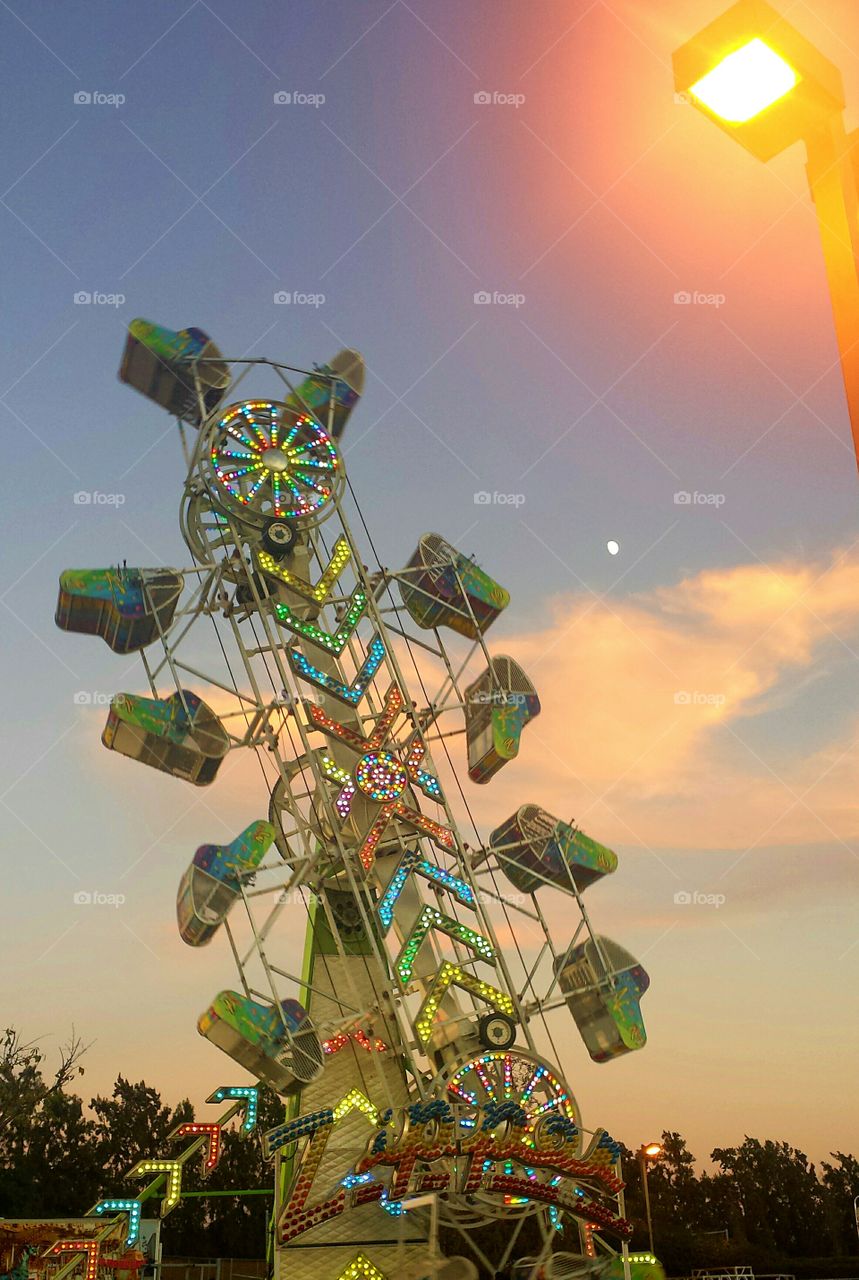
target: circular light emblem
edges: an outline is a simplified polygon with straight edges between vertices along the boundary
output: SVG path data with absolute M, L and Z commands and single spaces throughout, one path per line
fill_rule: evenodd
M 408 776 L 405 768 L 391 752 L 377 751 L 364 756 L 359 760 L 355 770 L 355 782 L 360 791 L 373 800 L 381 802 L 393 801 L 399 798 L 407 788 Z

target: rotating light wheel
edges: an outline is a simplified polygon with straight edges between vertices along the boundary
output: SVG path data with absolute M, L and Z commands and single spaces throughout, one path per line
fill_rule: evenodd
M 263 530 L 271 528 L 273 523 L 294 522 L 307 525 L 318 522 L 330 513 L 343 485 L 343 473 L 336 447 L 315 419 L 279 401 L 253 400 L 233 404 L 210 423 L 201 447 L 200 465 L 205 483 L 214 500 L 243 521 Z
M 534 1146 L 532 1135 L 537 1124 L 545 1118 L 554 1116 L 570 1122 L 580 1130 L 580 1111 L 569 1087 L 546 1062 L 526 1051 L 489 1049 L 480 1055 L 445 1070 L 434 1083 L 433 1094 L 447 1097 L 457 1112 L 459 1130 L 464 1135 L 474 1128 L 478 1111 L 490 1103 L 514 1102 L 522 1108 L 527 1116 L 526 1145 Z M 475 1199 L 486 1219 L 546 1213 L 545 1205 L 524 1195 L 506 1196 L 502 1199 L 479 1192 Z M 539 1168 L 531 1168 L 525 1161 L 505 1164 L 503 1172 L 524 1176 L 531 1182 L 558 1182 L 558 1178 Z M 581 1137 L 570 1152 L 577 1155 L 581 1148 Z M 554 1222 L 558 1210 L 550 1209 L 548 1213 Z

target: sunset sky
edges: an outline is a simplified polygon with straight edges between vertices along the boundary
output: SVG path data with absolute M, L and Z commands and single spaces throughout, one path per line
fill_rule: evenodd
M 557 1015 L 563 1065 L 586 1119 L 632 1145 L 677 1128 L 700 1158 L 747 1135 L 788 1140 L 819 1161 L 835 1149 L 859 1152 L 856 992 L 859 981 L 859 489 L 815 216 L 798 147 L 763 166 L 673 93 L 670 52 L 721 11 L 719 0 L 267 0 L 95 0 L 83 10 L 62 0 L 0 3 L 4 168 L 1 390 L 5 446 L 3 831 L 5 863 L 2 1018 L 52 1049 L 73 1025 L 91 1047 L 82 1092 L 108 1091 L 117 1072 L 199 1102 L 231 1072 L 226 1059 L 197 1035 L 194 1022 L 215 991 L 235 981 L 226 947 L 191 954 L 175 932 L 176 882 L 198 844 L 226 839 L 267 808 L 249 766 L 231 759 L 215 787 L 201 793 L 104 751 L 99 742 L 108 697 L 135 679 L 136 663 L 53 626 L 58 574 L 64 567 L 185 562 L 177 520 L 184 465 L 168 417 L 115 379 L 127 324 L 135 316 L 207 329 L 225 352 L 274 356 L 305 367 L 348 344 L 364 352 L 369 378 L 344 442 L 348 469 L 385 564 L 404 564 L 421 532 L 435 528 L 511 589 L 513 600 L 491 637 L 536 679 L 544 712 L 525 734 L 521 758 L 469 799 L 485 833 L 526 800 L 539 803 L 618 851 L 621 867 L 588 901 L 596 926 L 636 953 L 649 971 L 646 1051 L 600 1067 L 590 1061 L 568 1017 Z M 849 129 L 859 124 L 855 0 L 781 1 L 781 9 L 845 74 Z M 78 891 L 124 895 L 122 908 L 75 906 Z M 319 306 L 275 304 L 278 291 L 324 296 Z M 80 491 L 122 496 L 121 504 L 74 502 Z M 78 94 L 124 96 L 125 102 L 74 102 Z M 123 301 L 76 304 L 79 291 Z

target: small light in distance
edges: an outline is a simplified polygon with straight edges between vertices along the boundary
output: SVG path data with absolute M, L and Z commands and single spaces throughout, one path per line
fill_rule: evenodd
M 615 556 L 620 552 L 620 544 L 615 540 L 609 540 L 606 545 L 606 548 L 610 555 Z

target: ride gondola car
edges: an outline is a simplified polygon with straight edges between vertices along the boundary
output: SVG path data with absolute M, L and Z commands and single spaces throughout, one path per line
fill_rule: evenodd
M 323 428 L 333 439 L 340 440 L 351 412 L 363 392 L 365 379 L 365 368 L 363 359 L 359 352 L 351 349 L 341 349 L 330 362 L 313 366 L 317 371 L 317 376 L 310 375 L 287 397 L 285 403 L 296 410 L 312 413 Z
M 527 803 L 490 834 L 489 844 L 506 876 L 521 892 L 532 893 L 545 883 L 569 893 L 582 892 L 591 884 L 616 870 L 618 863 L 616 854 L 581 831 L 554 817 L 538 806 Z
M 213 781 L 230 747 L 229 738 L 217 716 L 195 693 L 183 690 L 162 699 L 120 693 L 113 698 L 102 738 L 103 744 L 110 749 L 198 786 L 207 785 Z
M 195 426 L 223 399 L 230 382 L 230 373 L 219 349 L 207 334 L 195 327 L 175 331 L 137 317 L 130 323 L 118 377 L 178 418 Z
M 221 991 L 198 1021 L 198 1031 L 242 1066 L 281 1094 L 287 1094 L 299 1086 L 317 1079 L 323 1071 L 324 1050 L 307 1012 L 297 1000 L 287 999 L 277 1005 L 265 1004 L 231 991 Z
M 644 1047 L 647 1038 L 639 1001 L 649 987 L 650 977 L 633 955 L 607 937 L 590 938 L 573 948 L 566 957 L 561 957 L 554 963 L 559 985 L 592 1060 L 602 1063 Z
M 427 533 L 421 537 L 417 548 L 399 579 L 399 588 L 402 600 L 413 619 L 423 629 L 446 626 L 471 639 L 478 639 L 509 604 L 510 593 L 437 533 Z
M 523 727 L 540 713 L 540 701 L 533 684 L 519 665 L 506 655 L 500 655 L 492 658 L 483 674 L 465 689 L 465 714 L 469 778 L 476 783 L 486 783 L 510 760 L 517 756 Z
M 140 569 L 142 568 L 66 569 L 60 576 L 60 588 L 55 618 L 57 626 L 66 631 L 101 636 L 115 653 L 124 654 L 142 649 L 156 639 L 171 625 L 183 587 L 184 577 L 172 568 Z
M 180 936 L 190 946 L 203 946 L 209 943 L 240 896 L 242 881 L 256 870 L 274 840 L 275 830 L 267 821 L 257 821 L 248 827 L 227 846 L 208 844 L 198 848 L 191 863 L 182 878 L 177 896 L 177 914 Z

